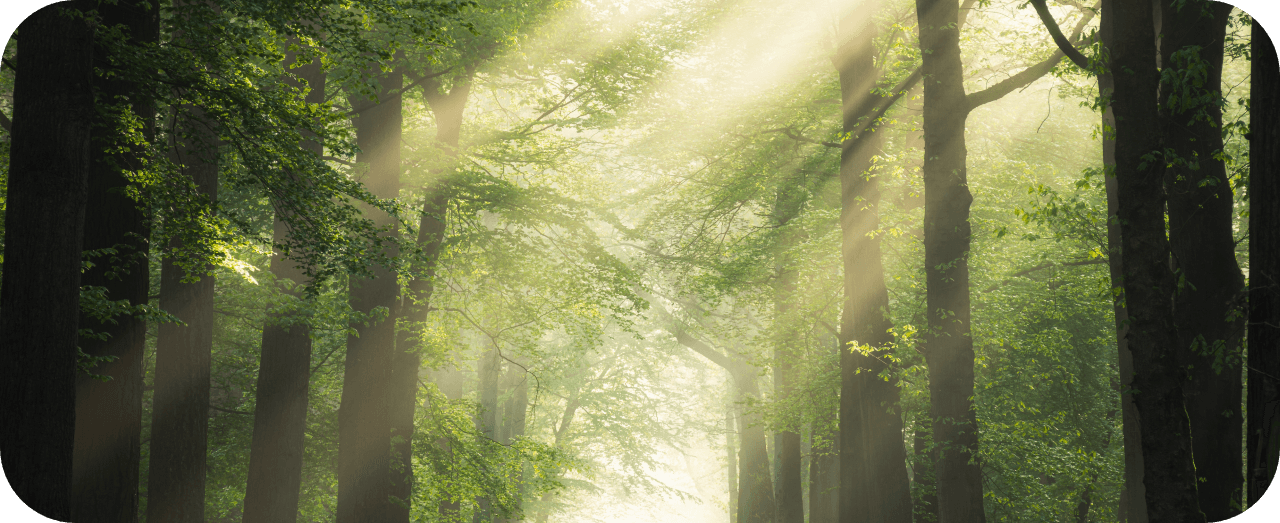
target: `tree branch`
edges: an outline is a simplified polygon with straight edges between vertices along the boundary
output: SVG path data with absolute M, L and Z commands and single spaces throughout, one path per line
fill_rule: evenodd
M 1046 0 L 1031 0 L 1030 2 L 1034 8 L 1042 22 L 1061 51 L 1076 65 L 1086 71 L 1090 70 L 1089 65 L 1089 59 L 1078 50 L 1074 46 L 1063 34 L 1061 30 L 1049 11 L 1047 5 Z M 1086 19 L 1092 18 L 1092 15 L 1086 15 Z
M 1047 59 L 1029 67 L 1009 78 L 978 92 L 966 95 L 966 102 L 970 111 L 985 104 L 999 99 L 1018 89 L 1026 86 L 1047 74 L 1059 63 L 1064 56 L 1063 51 L 1060 49 Z M 1095 15 L 1094 11 L 1087 11 L 1075 28 L 1074 27 L 1072 38 L 1078 41 L 1084 28 Z
M 7 116 L 4 115 L 3 112 L 0 112 L 0 128 L 2 128 L 8 133 L 12 134 L 12 123 Z

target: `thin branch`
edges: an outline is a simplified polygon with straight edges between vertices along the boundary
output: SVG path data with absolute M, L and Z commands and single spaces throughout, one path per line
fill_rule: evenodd
M 1061 51 L 1076 65 L 1086 71 L 1090 70 L 1089 65 L 1089 59 L 1078 50 L 1074 46 L 1063 34 L 1057 23 L 1049 11 L 1045 0 L 1031 0 L 1031 3 L 1042 22 Z M 1086 14 L 1086 19 L 1091 18 L 1092 14 Z
M 324 160 L 331 161 L 345 165 L 351 167 L 355 167 L 358 165 L 354 162 L 351 162 L 346 160 L 330 156 L 321 156 L 320 159 Z
M 1003 281 L 992 285 L 982 292 L 987 293 L 991 292 L 1003 286 L 1010 284 L 1015 278 L 1024 277 L 1036 272 L 1050 268 L 1095 265 L 1104 264 L 1108 263 L 1108 258 L 1096 258 L 1093 259 L 1059 263 L 1050 262 L 1038 265 L 1018 272 L 1011 275 Z
M 7 58 L 2 58 L 4 59 L 0 59 L 4 66 L 8 68 L 16 73 L 16 67 L 14 63 Z
M 0 126 L 8 133 L 12 134 L 12 123 L 9 118 L 4 115 L 3 112 L 0 112 Z
M 345 115 L 348 116 L 356 116 L 365 111 L 382 104 L 394 101 L 401 97 L 404 93 L 430 80 L 450 72 L 453 68 L 449 68 L 442 71 L 425 75 L 413 81 L 410 85 L 402 87 L 399 91 L 393 94 L 386 99 L 373 102 L 360 107 L 361 108 L 354 108 Z M 413 77 L 412 73 L 406 72 L 409 76 Z
M 253 415 L 253 412 L 247 412 L 225 409 L 211 405 L 208 407 L 213 410 L 231 414 L 248 415 Z

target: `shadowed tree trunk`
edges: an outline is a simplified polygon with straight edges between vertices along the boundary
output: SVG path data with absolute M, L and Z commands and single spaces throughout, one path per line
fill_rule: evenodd
M 111 378 L 104 382 L 82 373 L 77 375 L 76 428 L 71 503 L 71 520 L 78 522 L 124 523 L 138 521 L 138 497 L 142 422 L 143 364 L 146 324 L 144 318 L 124 314 L 104 323 L 82 314 L 80 327 L 108 335 L 107 339 L 80 338 L 81 350 L 93 357 L 115 357 L 115 361 L 99 363 L 89 372 Z M 83 273 L 82 286 L 105 288 L 107 300 L 127 300 L 132 306 L 148 303 L 149 280 L 148 245 L 150 219 L 139 203 L 122 192 L 129 183 L 122 171 L 138 169 L 140 157 L 136 152 L 113 154 L 106 152 L 117 144 L 108 122 L 99 122 L 93 147 L 83 250 L 114 249 L 115 253 L 94 258 L 95 266 Z M 101 4 L 98 8 L 103 26 L 123 25 L 131 45 L 154 43 L 158 37 L 158 4 L 154 2 L 121 2 L 115 5 Z M 148 139 L 154 137 L 155 102 L 136 96 L 134 83 L 120 78 L 96 78 L 100 101 L 127 107 L 143 121 Z M 120 97 L 134 95 L 135 101 L 130 105 Z M 94 51 L 105 57 L 105 50 L 100 47 Z
M 833 436 L 833 440 L 828 447 L 822 448 L 815 446 L 811 454 L 811 463 L 809 485 L 809 523 L 837 523 L 839 513 L 839 498 L 840 434 L 838 430 Z
M 921 422 L 917 420 L 917 426 L 913 436 L 913 448 L 915 459 L 912 470 L 914 487 L 913 498 L 913 521 L 917 523 L 932 523 L 938 520 L 935 473 L 933 465 L 936 460 L 936 453 L 930 451 L 930 440 L 927 434 L 927 428 L 920 426 Z
M 174 237 L 162 262 L 159 307 L 183 322 L 160 324 L 157 337 L 148 483 L 147 522 L 204 522 L 206 458 L 214 311 L 213 307 L 215 283 L 211 265 L 189 268 L 180 266 L 177 258 L 185 246 L 180 238 Z M 181 106 L 178 114 L 180 133 L 174 146 L 174 160 L 195 185 L 198 193 L 208 206 L 206 212 L 212 212 L 216 205 L 219 167 L 217 138 L 209 130 L 204 112 L 195 106 Z
M 1280 454 L 1280 211 L 1280 181 L 1277 177 L 1280 165 L 1280 68 L 1274 44 L 1256 19 L 1252 25 L 1252 50 L 1250 148 L 1250 258 L 1248 352 L 1248 435 L 1247 456 L 1248 478 L 1248 504 L 1252 506 L 1257 503 L 1274 479 Z
M 283 310 L 270 312 L 262 334 L 261 359 L 256 388 L 257 395 L 244 506 L 244 523 L 289 523 L 296 520 L 301 486 L 312 347 L 309 318 L 288 310 L 288 305 Z M 289 297 L 289 304 L 304 298 L 299 287 L 307 282 L 303 268 L 277 250 L 271 258 L 270 269 L 276 281 L 281 283 L 280 291 Z M 297 88 L 310 88 L 304 100 L 309 104 L 323 103 L 325 91 L 325 74 L 317 58 L 293 70 L 305 85 L 292 79 L 286 81 Z M 276 202 L 277 210 L 273 226 L 273 242 L 284 243 L 290 234 L 286 220 L 287 206 L 282 202 Z M 304 141 L 300 146 L 318 157 L 322 155 L 323 145 L 313 139 Z M 294 63 L 297 54 L 290 52 L 285 62 Z
M 1241 400 L 1242 380 L 1238 358 L 1245 322 L 1237 313 L 1245 281 L 1236 260 L 1232 221 L 1234 199 L 1221 154 L 1223 147 L 1220 99 L 1225 33 L 1232 6 L 1216 2 L 1203 6 L 1192 3 L 1176 9 L 1172 0 L 1162 0 L 1160 56 L 1165 72 L 1175 74 L 1180 80 L 1162 83 L 1160 97 L 1166 166 L 1163 179 L 1168 197 L 1169 241 L 1180 284 L 1175 297 L 1175 320 L 1178 326 L 1179 367 L 1187 369 L 1189 381 L 1185 388 L 1185 400 L 1192 433 L 1200 506 L 1208 521 L 1223 521 L 1239 513 L 1243 487 L 1241 446 L 1243 421 Z
M 770 464 L 763 425 L 759 413 L 744 410 L 740 415 L 741 446 L 738 460 L 739 468 L 738 523 L 771 523 L 776 511 L 773 483 L 770 473 Z M 738 403 L 744 402 L 748 396 L 759 399 L 760 395 L 755 369 L 740 363 L 732 372 L 739 392 Z
M 372 268 L 372 278 L 352 276 L 350 280 L 349 302 L 354 312 L 369 315 L 367 321 L 354 325 L 357 334 L 348 338 L 339 420 L 338 496 L 337 523 L 380 523 L 391 519 L 390 489 L 391 423 L 389 408 L 389 385 L 394 358 L 396 298 L 399 293 L 395 273 L 379 263 Z M 383 102 L 370 105 L 363 97 L 351 96 L 351 106 L 363 108 L 353 120 L 359 152 L 357 161 L 369 167 L 362 180 L 372 194 L 380 198 L 395 198 L 399 189 L 402 97 L 392 95 L 400 92 L 403 82 L 401 65 L 380 76 L 378 99 Z M 385 212 L 365 206 L 364 210 L 376 225 L 394 227 L 394 220 Z M 396 254 L 389 246 L 385 252 L 390 257 Z
M 1116 175 L 1119 203 L 1117 215 L 1121 229 L 1121 252 L 1124 262 L 1124 290 L 1129 316 L 1128 346 L 1132 352 L 1135 373 L 1132 384 L 1142 430 L 1145 496 L 1149 519 L 1161 522 L 1206 521 L 1198 506 L 1189 423 L 1184 405 L 1182 377 L 1174 351 L 1168 350 L 1177 344 L 1171 299 L 1176 284 L 1168 265 L 1170 248 L 1165 236 L 1162 168 L 1143 158 L 1160 148 L 1159 136 L 1150 131 L 1159 127 L 1157 90 L 1159 83 L 1152 7 L 1147 2 L 1110 2 L 1104 5 L 1103 18 L 1112 17 L 1114 27 L 1126 29 L 1116 33 L 1110 48 L 1111 70 L 1124 73 L 1115 75 L 1111 106 L 1116 119 Z
M 980 465 L 977 456 L 978 445 L 977 422 L 972 401 L 974 381 L 968 262 L 971 230 L 968 218 L 972 196 L 967 186 L 965 128 L 969 105 L 965 99 L 955 3 L 949 0 L 917 0 L 921 47 L 923 52 L 925 160 L 923 166 L 925 201 L 924 232 L 928 329 L 924 338 L 932 404 L 933 434 L 937 452 L 936 473 L 939 522 L 946 523 L 985 522 Z
M 89 2 L 70 2 L 45 7 L 24 20 L 17 31 L 24 44 L 19 52 L 14 97 L 14 113 L 5 219 L 3 283 L 0 298 L 0 343 L 5 380 L 0 387 L 5 422 L 0 430 L 0 447 L 5 475 L 19 498 L 38 513 L 61 521 L 69 518 L 75 430 L 76 373 L 82 238 L 90 167 L 90 136 L 94 115 L 92 30 L 87 22 L 67 15 L 93 8 Z
M 502 429 L 500 441 L 506 446 L 525 436 L 529 398 L 528 394 L 529 386 L 529 377 L 524 368 L 513 363 L 509 365 L 505 380 L 507 384 L 506 389 L 512 392 L 503 407 Z M 523 484 L 524 472 L 522 468 L 517 479 L 518 491 L 513 509 L 518 512 L 522 507 L 522 500 L 525 489 Z M 520 518 L 499 518 L 495 520 L 504 523 L 517 523 Z

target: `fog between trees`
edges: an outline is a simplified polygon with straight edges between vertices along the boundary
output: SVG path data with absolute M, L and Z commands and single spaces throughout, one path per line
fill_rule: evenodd
M 730 521 L 734 523 L 1101 522 L 1225 521 L 1260 503 L 1280 457 L 1280 292 L 1276 292 L 1280 66 L 1270 39 L 1246 12 L 1206 0 L 848 0 L 361 1 L 70 0 L 38 10 L 9 39 L 0 68 L 0 168 L 4 208 L 0 292 L 4 472 L 20 500 L 45 517 L 80 522 Z

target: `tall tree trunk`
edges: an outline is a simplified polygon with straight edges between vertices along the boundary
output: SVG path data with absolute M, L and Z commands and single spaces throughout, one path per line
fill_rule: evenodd
M 185 246 L 179 238 L 174 237 L 162 262 L 160 308 L 178 318 L 182 323 L 161 323 L 157 337 L 148 481 L 147 522 L 204 522 L 206 460 L 213 333 L 215 280 L 211 264 L 189 270 L 179 265 L 177 259 Z M 174 137 L 174 160 L 191 179 L 201 197 L 207 201 L 209 213 L 216 209 L 219 167 L 216 136 L 209 132 L 204 112 L 195 106 L 178 106 L 180 135 Z
M 1280 459 L 1280 209 L 1276 204 L 1280 199 L 1280 128 L 1280 67 L 1273 41 L 1256 20 L 1252 23 L 1250 182 L 1249 187 L 1250 209 L 1250 259 L 1248 345 L 1248 496 L 1248 504 L 1252 506 L 1257 503 L 1274 479 Z
M 739 433 L 741 437 L 740 453 L 738 458 L 739 468 L 738 523 L 771 523 L 776 511 L 773 483 L 770 472 L 770 463 L 766 441 L 765 433 L 759 413 L 744 410 L 740 415 Z M 732 371 L 739 391 L 739 404 L 749 396 L 759 398 L 760 394 L 755 369 L 744 364 L 738 366 Z
M 1111 106 L 1116 119 L 1116 175 L 1119 203 L 1117 215 L 1121 228 L 1121 252 L 1124 262 L 1124 290 L 1129 316 L 1128 346 L 1132 352 L 1135 373 L 1132 384 L 1141 426 L 1147 511 L 1152 522 L 1206 521 L 1198 506 L 1190 429 L 1183 399 L 1183 378 L 1174 350 L 1177 340 L 1171 300 L 1176 283 L 1168 265 L 1170 249 L 1165 233 L 1161 168 L 1143 157 L 1161 149 L 1158 135 L 1150 131 L 1158 128 L 1157 93 L 1160 75 L 1157 71 L 1153 11 L 1146 2 L 1110 2 L 1104 5 L 1103 17 L 1113 17 L 1114 27 L 1126 29 L 1117 33 L 1110 48 L 1111 70 L 1125 72 L 1115 75 Z
M 19 498 L 36 511 L 55 520 L 69 519 L 73 469 L 81 251 L 90 164 L 90 129 L 94 120 L 93 73 L 93 31 L 88 23 L 69 14 L 94 8 L 89 2 L 57 3 L 33 13 L 17 29 L 24 44 L 17 58 L 19 73 L 14 88 L 14 114 L 5 220 L 3 282 L 0 293 L 0 343 L 5 380 L 0 387 L 5 422 L 0 430 L 0 446 L 5 474 Z
M 1113 306 L 1118 356 L 1118 370 L 1121 388 L 1121 408 L 1124 448 L 1124 481 L 1118 518 L 1129 523 L 1147 523 L 1144 486 L 1142 480 L 1143 460 L 1141 442 L 1141 428 L 1133 395 L 1128 392 L 1132 390 L 1133 368 L 1133 357 L 1128 345 L 1128 314 L 1123 295 L 1123 255 L 1121 247 L 1121 229 L 1117 214 L 1119 206 L 1118 185 L 1114 173 L 1116 163 L 1114 132 L 1103 134 L 1103 165 L 1109 171 L 1104 180 L 1107 203 L 1107 246 L 1109 275 L 1113 296 Z M 1103 48 L 1109 48 L 1113 41 L 1115 24 L 1112 18 L 1103 16 L 1100 21 L 1099 34 Z M 1100 96 L 1108 96 L 1114 91 L 1114 76 L 1108 68 L 1097 76 Z M 1103 108 L 1102 122 L 1105 129 L 1114 129 L 1116 122 L 1113 109 L 1109 105 Z M 1100 0 L 1104 6 L 1114 0 Z
M 839 522 L 845 523 L 866 522 L 911 523 L 910 486 L 905 467 L 906 461 L 896 379 L 880 377 L 889 370 L 883 358 L 893 341 L 879 239 L 873 232 L 879 228 L 878 206 L 880 199 L 877 177 L 868 171 L 883 135 L 868 129 L 863 135 L 844 140 L 841 152 L 841 221 L 845 300 L 840 325 L 841 397 L 840 406 L 841 457 Z M 866 10 L 858 10 L 841 19 L 841 42 L 835 60 L 841 83 L 843 131 L 856 134 L 867 112 L 864 107 L 880 100 L 870 92 L 876 81 L 874 27 Z
M 111 378 L 105 382 L 78 373 L 76 387 L 76 424 L 71 502 L 71 521 L 94 523 L 125 523 L 138 521 L 140 450 L 142 426 L 143 368 L 146 323 L 143 317 L 124 315 L 103 323 L 82 313 L 79 326 L 109 336 L 104 340 L 81 337 L 80 348 L 90 356 L 116 358 L 96 365 L 89 372 Z M 93 149 L 84 234 L 83 250 L 114 249 L 115 253 L 94 258 L 95 266 L 84 272 L 81 285 L 105 288 L 107 300 L 126 300 L 132 306 L 148 303 L 150 218 L 137 201 L 122 192 L 129 183 L 123 171 L 137 169 L 140 156 L 136 151 L 114 154 L 106 152 L 117 146 L 107 123 L 100 121 Z M 98 8 L 103 26 L 123 26 L 133 46 L 154 43 L 158 37 L 158 4 L 149 0 L 142 2 L 121 2 L 115 5 L 101 4 Z M 102 102 L 121 105 L 143 120 L 148 139 L 154 137 L 155 102 L 136 96 L 134 83 L 121 78 L 98 78 L 95 84 Z M 136 98 L 131 105 L 122 101 L 127 95 Z M 94 51 L 105 57 L 105 50 L 100 47 Z
M 1238 514 L 1242 498 L 1242 376 L 1237 358 L 1245 324 L 1237 313 L 1245 282 L 1236 259 L 1232 220 L 1234 201 L 1224 162 L 1219 157 L 1223 150 L 1220 100 L 1225 32 L 1232 6 L 1214 1 L 1203 9 L 1194 3 L 1175 9 L 1172 0 L 1161 0 L 1161 64 L 1181 80 L 1162 83 L 1160 96 L 1166 167 L 1163 179 L 1168 197 L 1169 241 L 1180 284 L 1175 297 L 1175 317 L 1178 328 L 1179 367 L 1186 369 L 1190 381 L 1185 387 L 1186 410 L 1190 420 L 1200 505 L 1208 521 L 1223 521 Z
M 426 316 L 434 290 L 434 280 L 447 226 L 449 195 L 443 170 L 435 173 L 437 178 L 424 196 L 416 244 L 423 250 L 419 258 L 413 261 L 413 273 L 406 292 L 401 295 L 399 311 L 395 318 L 396 330 L 395 361 L 391 371 L 390 408 L 393 437 L 392 451 L 396 461 L 393 470 L 392 495 L 402 501 L 392 506 L 392 522 L 408 523 L 413 480 L 412 465 L 412 444 L 420 355 L 414 341 Z M 467 73 L 445 96 L 435 93 L 435 83 L 428 81 L 424 90 L 425 96 L 436 118 L 438 139 L 444 146 L 444 154 L 453 157 L 457 152 L 464 108 L 469 95 L 471 73 L 469 69 Z
M 301 486 L 312 347 L 309 318 L 290 311 L 286 305 L 283 310 L 270 312 L 262 334 L 261 359 L 257 381 L 257 396 L 244 507 L 244 523 L 290 523 L 296 520 Z M 303 268 L 277 250 L 271 258 L 270 269 L 282 292 L 292 301 L 304 299 L 299 287 L 307 282 Z M 293 70 L 303 82 L 287 80 L 293 87 L 310 89 L 304 100 L 309 104 L 323 103 L 325 93 L 325 75 L 318 58 Z M 273 242 L 284 243 L 290 235 L 284 202 L 278 202 L 273 227 Z M 300 145 L 318 157 L 322 155 L 324 145 L 311 138 Z M 285 63 L 295 63 L 297 54 L 290 52 Z
M 348 337 L 341 405 L 339 410 L 338 523 L 381 523 L 391 520 L 390 486 L 391 420 L 389 409 L 389 384 L 394 358 L 396 299 L 399 292 L 395 274 L 386 266 L 376 265 L 371 278 L 351 276 L 349 302 L 353 310 L 362 314 L 374 314 L 368 321 L 354 325 L 356 335 Z M 398 95 L 403 85 L 402 66 L 396 64 L 395 69 L 378 77 L 380 103 L 371 106 L 363 99 L 352 97 L 352 107 L 366 106 L 353 120 L 359 152 L 357 161 L 369 166 L 363 181 L 370 192 L 380 198 L 395 198 L 399 190 L 402 100 Z M 364 210 L 376 225 L 394 227 L 395 222 L 387 213 L 366 206 Z M 395 256 L 395 252 L 388 247 L 386 255 Z
M 972 196 L 967 186 L 965 126 L 969 105 L 965 98 L 955 2 L 948 0 L 917 0 L 921 47 L 923 51 L 925 151 L 923 170 L 925 189 L 924 237 L 927 293 L 928 329 L 925 342 L 934 424 L 932 433 L 938 454 L 936 472 L 939 521 L 943 523 L 984 522 L 981 468 L 977 458 L 978 442 L 977 425 L 973 402 L 974 364 L 967 255 L 972 235 L 968 218 Z

